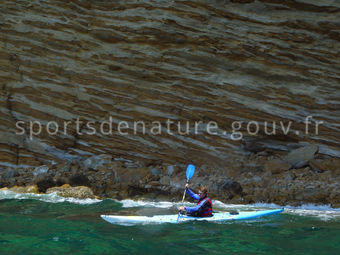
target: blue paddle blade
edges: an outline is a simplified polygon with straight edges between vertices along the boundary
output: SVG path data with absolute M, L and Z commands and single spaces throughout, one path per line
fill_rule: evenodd
M 190 180 L 193 175 L 195 171 L 195 166 L 191 164 L 189 164 L 187 168 L 186 174 L 187 178 L 187 182 Z

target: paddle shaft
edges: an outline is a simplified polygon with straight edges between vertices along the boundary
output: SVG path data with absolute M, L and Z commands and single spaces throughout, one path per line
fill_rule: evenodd
M 185 188 L 182 200 L 182 205 L 184 202 L 184 201 L 186 193 L 186 188 Z M 188 182 L 187 183 L 188 185 Z
M 182 205 L 183 205 L 186 193 L 186 189 L 188 188 L 185 188 L 182 200 Z M 178 214 L 177 223 L 179 221 L 180 215 L 180 211 Z M 188 185 L 188 182 L 187 183 Z

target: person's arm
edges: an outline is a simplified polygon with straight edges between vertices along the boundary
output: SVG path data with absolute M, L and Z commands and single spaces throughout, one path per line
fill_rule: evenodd
M 204 207 L 205 202 L 207 202 L 206 200 L 202 200 L 199 204 L 193 207 L 184 207 L 185 210 L 189 213 L 193 213 L 197 211 L 203 210 L 203 205 Z
M 187 187 L 186 192 L 188 195 L 191 195 L 189 196 L 196 200 L 199 200 L 200 198 L 201 197 L 197 194 L 196 194 L 193 192 L 188 188 Z

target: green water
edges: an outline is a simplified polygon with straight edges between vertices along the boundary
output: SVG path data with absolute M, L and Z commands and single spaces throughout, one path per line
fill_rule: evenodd
M 221 223 L 193 222 L 177 224 L 122 226 L 109 224 L 100 218 L 99 214 L 136 214 L 169 213 L 173 212 L 175 208 L 123 208 L 121 203 L 108 200 L 98 203 L 84 205 L 74 204 L 68 202 L 50 203 L 32 199 L 1 199 L 0 204 L 0 254 L 142 254 L 319 254 L 340 254 L 340 218 L 335 218 L 325 221 L 316 217 L 302 216 L 286 213 L 248 221 Z

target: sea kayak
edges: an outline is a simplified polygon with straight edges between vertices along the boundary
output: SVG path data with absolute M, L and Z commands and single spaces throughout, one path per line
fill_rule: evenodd
M 216 222 L 236 220 L 244 220 L 251 219 L 259 217 L 271 215 L 278 214 L 284 211 L 284 209 L 276 209 L 274 210 L 250 211 L 239 212 L 238 214 L 232 214 L 228 212 L 214 213 L 212 217 L 193 217 L 184 215 L 180 215 L 179 222 L 194 221 L 207 221 Z M 101 215 L 101 218 L 110 223 L 115 224 L 125 225 L 142 224 L 173 223 L 177 223 L 178 215 L 157 215 L 149 217 L 150 216 L 129 216 L 107 215 Z

